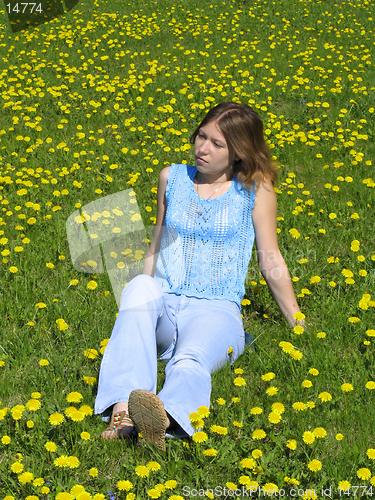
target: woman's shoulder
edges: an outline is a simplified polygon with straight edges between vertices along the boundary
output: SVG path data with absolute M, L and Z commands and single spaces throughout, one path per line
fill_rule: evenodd
M 190 165 L 184 164 L 172 164 L 166 167 L 161 170 L 159 175 L 163 180 L 167 181 L 170 174 L 172 178 L 180 177 L 186 176 L 190 178 L 194 177 L 196 167 Z

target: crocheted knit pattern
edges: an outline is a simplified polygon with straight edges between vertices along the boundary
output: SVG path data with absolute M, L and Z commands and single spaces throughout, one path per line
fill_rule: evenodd
M 244 283 L 252 252 L 255 236 L 251 213 L 254 206 L 255 191 L 244 188 L 234 175 L 228 191 L 222 195 L 213 199 L 200 198 L 194 188 L 193 182 L 197 171 L 196 167 L 183 164 L 173 164 L 170 169 L 167 183 L 166 194 L 167 207 L 160 250 L 156 266 L 155 278 L 161 286 L 164 292 L 209 299 L 225 299 L 236 302 L 241 310 L 241 301 L 245 293 Z

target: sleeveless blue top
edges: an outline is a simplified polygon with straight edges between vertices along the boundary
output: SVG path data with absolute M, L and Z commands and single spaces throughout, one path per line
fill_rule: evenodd
M 248 266 L 251 258 L 255 235 L 251 214 L 254 206 L 255 190 L 250 190 L 242 186 L 234 175 L 229 190 L 220 196 L 213 199 L 205 199 L 198 196 L 193 184 L 197 169 L 196 167 L 183 164 L 172 164 L 169 173 L 166 190 L 166 199 L 167 205 L 159 255 L 157 261 L 154 278 L 157 280 L 164 292 L 206 299 L 223 299 L 234 301 L 241 308 L 241 302 L 245 293 L 244 285 Z

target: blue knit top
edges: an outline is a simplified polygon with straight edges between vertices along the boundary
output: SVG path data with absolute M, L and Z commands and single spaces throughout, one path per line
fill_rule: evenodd
M 229 190 L 219 197 L 206 199 L 198 196 L 193 184 L 197 167 L 183 164 L 172 164 L 167 181 L 166 198 L 167 205 L 159 256 L 157 260 L 155 278 L 161 286 L 164 292 L 209 299 L 225 299 L 236 302 L 240 309 L 245 290 L 244 284 L 255 238 L 252 216 L 255 198 L 255 185 L 254 191 L 244 188 L 234 175 Z

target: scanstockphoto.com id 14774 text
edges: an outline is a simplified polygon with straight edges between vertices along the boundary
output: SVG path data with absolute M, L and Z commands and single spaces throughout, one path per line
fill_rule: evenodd
M 273 497 L 290 498 L 313 499 L 320 497 L 325 498 L 332 498 L 332 495 L 336 493 L 340 497 L 346 498 L 353 497 L 361 497 L 370 498 L 375 495 L 375 490 L 372 486 L 364 485 L 351 486 L 346 488 L 328 486 L 319 490 L 315 489 L 291 488 L 279 488 L 274 484 L 268 484 L 262 487 L 256 486 L 244 487 L 234 489 L 219 485 L 212 488 L 204 488 L 184 486 L 182 489 L 182 493 L 190 498 L 208 497 L 239 498 L 262 498 Z

